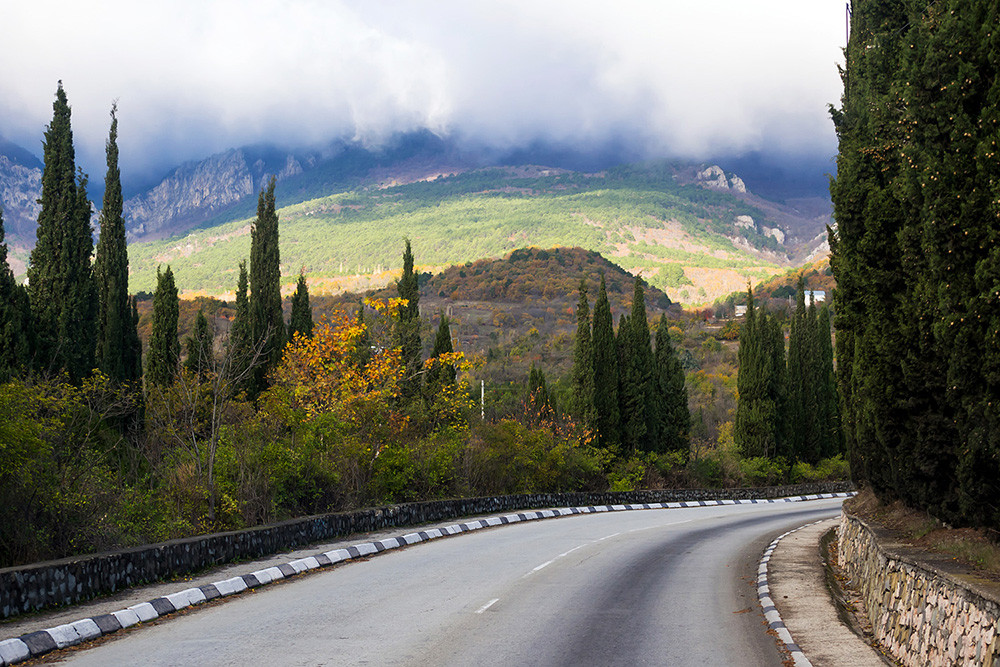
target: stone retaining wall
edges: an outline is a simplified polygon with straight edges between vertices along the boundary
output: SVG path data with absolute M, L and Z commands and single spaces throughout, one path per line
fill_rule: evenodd
M 64 605 L 240 559 L 251 559 L 340 536 L 490 513 L 545 507 L 692 501 L 711 499 L 755 499 L 850 491 L 853 487 L 848 483 L 826 483 L 751 489 L 721 489 L 645 491 L 614 493 L 535 494 L 419 502 L 301 518 L 245 530 L 187 538 L 107 553 L 59 560 L 0 570 L 0 619 L 53 606 Z
M 889 535 L 844 512 L 839 530 L 839 555 L 841 565 L 863 599 L 877 639 L 901 664 L 917 666 L 957 665 L 1000 666 L 1000 637 L 997 632 L 1000 619 L 1000 597 L 995 584 L 977 579 L 969 572 L 963 571 L 947 558 L 919 551 L 894 542 Z

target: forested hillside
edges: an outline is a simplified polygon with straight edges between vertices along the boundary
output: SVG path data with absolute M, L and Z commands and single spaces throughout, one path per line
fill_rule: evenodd
M 597 251 L 667 292 L 673 300 L 690 304 L 705 303 L 774 274 L 789 264 L 786 246 L 778 242 L 777 225 L 765 212 L 731 193 L 713 190 L 679 179 L 677 165 L 664 163 L 611 169 L 595 175 L 534 167 L 482 169 L 422 182 L 336 194 L 281 208 L 283 283 L 288 291 L 303 266 L 316 293 L 363 289 L 388 284 L 395 250 L 406 236 L 420 248 L 419 264 L 426 269 L 505 255 L 518 247 L 578 246 Z M 168 240 L 132 245 L 132 290 L 151 290 L 157 264 L 170 263 L 189 290 L 221 295 L 233 290 L 237 259 L 247 254 L 249 224 L 246 220 L 230 222 Z

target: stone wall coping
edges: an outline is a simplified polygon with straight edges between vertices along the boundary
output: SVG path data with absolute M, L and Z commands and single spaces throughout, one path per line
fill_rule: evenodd
M 546 493 L 432 500 L 301 517 L 247 529 L 181 538 L 165 542 L 0 569 L 0 619 L 43 608 L 70 604 L 108 593 L 201 570 L 206 567 L 278 553 L 339 536 L 343 537 L 392 527 L 413 526 L 457 518 L 543 507 L 606 506 L 675 502 L 703 503 L 714 498 L 728 502 L 797 497 L 805 500 L 812 494 L 827 494 L 854 490 L 849 482 L 828 482 L 788 486 L 717 489 L 668 489 L 651 491 Z
M 889 560 L 895 560 L 923 573 L 929 577 L 943 579 L 986 604 L 1000 609 L 1000 583 L 978 575 L 974 569 L 959 562 L 948 556 L 904 543 L 898 539 L 898 531 L 871 524 L 844 508 L 842 512 L 845 518 L 858 524 L 870 535 L 881 556 Z
M 407 508 L 415 506 L 432 507 L 436 505 L 443 507 L 457 503 L 466 503 L 473 505 L 492 502 L 507 503 L 524 508 L 561 505 L 610 504 L 617 502 L 629 502 L 626 497 L 645 496 L 651 499 L 660 495 L 703 496 L 721 499 L 734 499 L 749 494 L 759 498 L 774 498 L 795 495 L 794 491 L 806 487 L 827 487 L 841 491 L 854 490 L 851 483 L 828 482 L 820 483 L 763 487 L 750 487 L 643 490 L 628 492 L 568 492 L 449 498 L 393 504 L 297 517 L 251 527 L 213 533 L 207 533 L 102 552 L 94 552 L 45 561 L 0 568 L 0 575 L 16 572 L 24 573 L 33 569 L 41 569 L 128 554 L 133 554 L 185 544 L 196 544 L 209 539 L 261 533 L 290 526 L 303 525 L 334 518 L 369 513 L 376 515 L 394 515 Z M 612 502 L 562 502 L 531 502 L 527 499 L 539 497 L 554 501 L 589 500 L 608 500 Z

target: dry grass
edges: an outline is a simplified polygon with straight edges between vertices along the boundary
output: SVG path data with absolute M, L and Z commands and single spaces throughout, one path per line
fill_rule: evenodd
M 895 537 L 904 543 L 936 553 L 946 555 L 971 568 L 984 577 L 996 581 L 1000 581 L 1000 544 L 990 538 L 985 530 L 969 528 L 951 528 L 924 512 L 906 507 L 901 502 L 883 503 L 869 489 L 865 489 L 857 496 L 844 503 L 847 510 L 870 523 L 894 531 Z

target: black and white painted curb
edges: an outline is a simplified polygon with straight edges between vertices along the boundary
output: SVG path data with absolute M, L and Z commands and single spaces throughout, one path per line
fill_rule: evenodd
M 410 533 L 377 541 L 361 543 L 317 554 L 239 576 L 157 598 L 113 612 L 0 641 L 0 667 L 13 664 L 105 635 L 211 600 L 236 594 L 311 570 L 354 559 L 378 554 L 388 550 L 489 527 L 571 515 L 620 511 L 791 502 L 849 497 L 854 493 L 831 493 L 768 499 L 731 500 L 727 499 L 660 503 L 630 504 L 558 508 L 514 513 Z
M 783 538 L 798 531 L 826 520 L 822 519 L 799 527 L 784 533 L 773 540 L 766 549 L 759 563 L 757 580 L 758 598 L 769 626 L 784 644 L 789 653 L 796 667 L 812 667 L 812 664 L 792 637 L 781 618 L 771 597 L 767 575 L 769 562 L 776 547 Z M 836 496 L 849 497 L 855 495 L 854 493 L 844 493 Z

